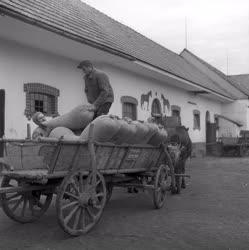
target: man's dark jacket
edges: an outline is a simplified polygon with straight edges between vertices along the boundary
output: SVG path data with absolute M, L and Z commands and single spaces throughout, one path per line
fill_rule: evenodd
M 96 109 L 99 109 L 100 106 L 106 103 L 111 103 L 114 101 L 114 97 L 113 90 L 110 84 L 108 76 L 105 73 L 97 71 L 98 70 L 93 70 L 92 72 L 84 77 L 85 83 L 85 91 L 87 98 L 88 102 L 95 105 Z

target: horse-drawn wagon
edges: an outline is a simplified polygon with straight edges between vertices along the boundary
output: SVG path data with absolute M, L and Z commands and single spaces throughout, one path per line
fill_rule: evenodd
M 249 154 L 249 131 L 247 130 L 241 130 L 240 132 L 240 136 L 238 137 L 223 137 L 219 138 L 220 146 L 221 144 L 222 155 L 240 156 L 241 157 L 248 156 Z
M 7 216 L 14 220 L 22 223 L 26 223 L 34 221 L 41 217 L 49 207 L 53 197 L 53 193 L 57 195 L 55 204 L 56 208 L 58 221 L 63 230 L 71 235 L 78 235 L 86 233 L 93 228 L 100 218 L 107 202 L 111 196 L 113 187 L 117 186 L 122 187 L 133 187 L 151 190 L 154 207 L 158 209 L 162 207 L 164 203 L 167 190 L 175 191 L 175 175 L 174 168 L 170 154 L 169 155 L 170 146 L 162 145 L 157 147 L 145 145 L 116 145 L 108 143 L 98 143 L 93 140 L 93 125 L 90 130 L 88 141 L 80 141 L 49 138 L 41 138 L 38 140 L 23 140 L 1 139 L 1 143 L 12 145 L 20 150 L 19 158 L 22 166 L 29 163 L 25 159 L 24 149 L 29 147 L 33 149 L 34 156 L 38 156 L 42 159 L 41 164 L 31 166 L 19 169 L 15 168 L 11 155 L 6 155 L 1 162 L 4 167 L 2 174 L 3 178 L 0 190 L 2 207 Z

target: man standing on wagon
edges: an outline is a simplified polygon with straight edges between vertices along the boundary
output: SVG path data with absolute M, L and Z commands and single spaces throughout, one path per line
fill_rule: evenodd
M 78 68 L 82 70 L 84 74 L 85 88 L 85 92 L 88 102 L 90 103 L 89 108 L 90 111 L 94 111 L 94 119 L 99 116 L 102 115 L 108 114 L 110 108 L 114 100 L 114 97 L 113 90 L 110 84 L 108 76 L 105 73 L 98 71 L 94 68 L 92 63 L 88 60 L 81 61 L 77 68 Z

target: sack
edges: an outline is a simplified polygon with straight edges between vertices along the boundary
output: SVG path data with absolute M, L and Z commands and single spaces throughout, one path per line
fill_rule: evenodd
M 87 109 L 87 105 L 81 105 L 76 107 L 67 113 L 52 119 L 48 121 L 43 122 L 43 125 L 47 127 L 49 129 L 53 129 L 57 127 L 65 127 L 72 130 L 83 129 L 92 121 L 94 114 L 94 112 Z
M 168 136 L 167 132 L 163 127 L 159 126 L 158 126 L 154 124 L 156 127 L 151 126 L 155 132 L 154 134 L 149 141 L 148 144 L 155 146 L 159 146 L 161 143 L 165 143 L 167 140 Z
M 121 123 L 119 122 L 117 117 L 109 115 L 103 115 L 98 117 L 89 124 L 87 126 L 83 131 L 80 136 L 81 141 L 82 140 L 88 140 L 89 137 L 90 127 L 91 124 L 94 124 L 93 136 L 93 140 L 97 141 L 98 142 L 113 142 L 115 141 L 115 137 L 117 134 L 121 126 Z M 111 139 L 114 138 L 113 140 Z
M 147 144 L 151 137 L 153 132 L 152 131 L 150 127 L 149 127 L 147 123 L 142 122 L 138 121 L 134 121 L 132 122 L 136 127 L 136 133 L 133 139 L 133 143 L 136 144 Z
M 50 132 L 49 137 L 51 138 L 55 138 L 60 139 L 62 138 L 68 140 L 78 140 L 80 139 L 78 135 L 77 137 L 73 132 L 73 131 L 65 127 L 58 127 L 54 129 Z

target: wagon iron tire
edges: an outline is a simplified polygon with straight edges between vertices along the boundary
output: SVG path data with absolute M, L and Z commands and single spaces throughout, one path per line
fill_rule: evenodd
M 58 223 L 65 232 L 73 236 L 77 236 L 85 234 L 91 230 L 97 223 L 101 217 L 104 208 L 106 203 L 106 198 L 107 194 L 105 180 L 102 174 L 98 172 L 96 174 L 96 183 L 97 184 L 93 185 L 94 174 L 85 175 L 79 170 L 73 172 L 66 177 L 64 179 L 60 186 L 57 197 L 56 202 L 56 206 Z
M 2 207 L 6 215 L 13 220 L 20 223 L 30 223 L 35 221 L 39 219 L 47 210 L 52 201 L 53 193 L 43 193 L 39 191 L 29 191 L 27 192 L 23 192 L 3 193 L 0 195 L 1 199 Z M 9 177 L 4 176 L 0 187 L 16 187 L 22 185 L 18 181 Z
M 156 209 L 160 209 L 164 204 L 166 196 L 167 187 L 166 183 L 168 175 L 168 170 L 166 166 L 167 165 L 161 165 L 157 171 L 155 177 L 153 195 L 153 202 L 154 206 Z

